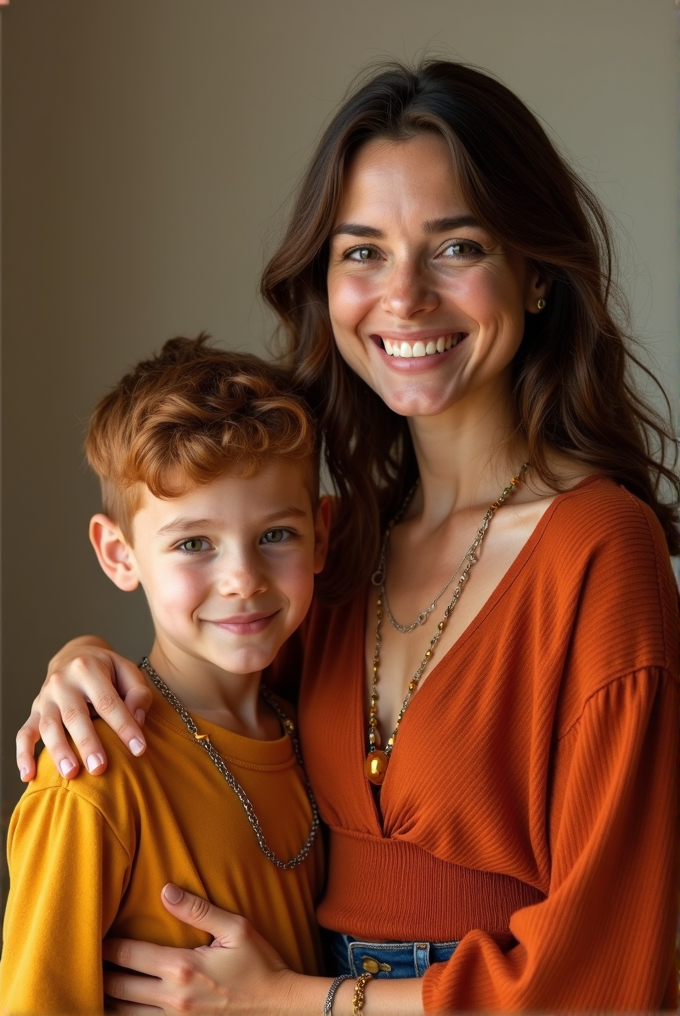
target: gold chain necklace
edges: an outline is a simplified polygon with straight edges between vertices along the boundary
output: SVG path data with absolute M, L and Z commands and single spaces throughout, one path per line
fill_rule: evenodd
M 203 749 L 239 799 L 257 839 L 258 845 L 270 862 L 280 869 L 289 870 L 301 864 L 309 854 L 319 825 L 319 819 L 317 807 L 303 763 L 298 741 L 294 733 L 294 724 L 285 714 L 265 685 L 260 685 L 260 694 L 277 715 L 286 733 L 290 736 L 297 759 L 305 779 L 307 793 L 312 811 L 312 821 L 309 834 L 299 853 L 291 859 L 284 862 L 275 855 L 268 845 L 251 801 L 210 741 L 209 735 L 199 733 L 196 723 L 183 705 L 153 668 L 147 657 L 143 657 L 139 669 L 145 670 L 158 690 L 180 716 L 198 746 Z
M 443 619 L 439 622 L 423 658 L 412 678 L 398 715 L 395 727 L 383 750 L 380 749 L 380 736 L 378 730 L 378 690 L 381 643 L 380 635 L 383 615 L 385 580 L 384 570 L 387 539 L 394 525 L 402 516 L 414 491 L 410 491 L 404 504 L 388 527 L 381 554 L 381 571 L 376 614 L 377 618 L 370 702 L 368 733 L 369 749 L 364 765 L 365 776 L 372 784 L 380 786 L 384 780 L 398 730 L 406 709 L 433 654 L 435 648 L 458 601 L 472 566 L 477 560 L 476 554 L 484 538 L 492 518 L 520 483 L 529 464 L 524 462 L 517 476 L 513 476 L 496 501 L 490 505 L 463 560 L 467 562 L 459 578 L 450 601 L 444 611 Z M 421 623 L 420 616 L 409 630 L 412 630 Z

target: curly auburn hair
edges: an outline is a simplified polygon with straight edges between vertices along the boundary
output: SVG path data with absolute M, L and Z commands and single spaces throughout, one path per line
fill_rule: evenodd
M 341 197 L 346 168 L 356 151 L 373 138 L 401 141 L 432 131 L 446 141 L 462 192 L 474 217 L 509 250 L 519 252 L 552 281 L 548 306 L 540 315 L 527 315 L 523 340 L 513 364 L 512 392 L 518 434 L 526 443 L 533 471 L 552 489 L 562 489 L 548 462 L 550 450 L 565 453 L 624 486 L 653 509 L 663 527 L 671 554 L 680 550 L 677 522 L 678 477 L 673 469 L 675 438 L 662 417 L 642 399 L 635 386 L 636 369 L 656 380 L 630 349 L 619 324 L 622 304 L 612 283 L 612 239 L 603 210 L 594 195 L 559 154 L 536 117 L 514 93 L 489 75 L 459 63 L 433 60 L 412 68 L 399 64 L 387 65 L 350 95 L 325 130 L 302 183 L 285 236 L 263 273 L 261 291 L 281 322 L 287 359 L 316 411 L 324 439 L 327 465 L 338 495 L 328 564 L 318 589 L 332 603 L 349 598 L 374 569 L 381 527 L 396 511 L 418 472 L 406 419 L 392 412 L 340 357 L 333 339 L 326 290 L 329 238 Z M 664 500 L 664 489 L 673 494 L 676 504 Z
M 313 417 L 303 398 L 292 391 L 290 371 L 249 354 L 230 352 L 208 344 L 208 336 L 201 334 L 196 339 L 174 338 L 165 343 L 160 354 L 139 363 L 97 405 L 90 419 L 85 445 L 88 462 L 101 480 L 104 509 L 129 540 L 131 521 L 140 504 L 144 486 L 158 498 L 172 498 L 220 476 L 227 468 L 236 467 L 240 475 L 249 476 L 273 458 L 284 458 L 303 463 L 309 474 L 309 489 L 314 503 L 318 494 L 318 458 Z

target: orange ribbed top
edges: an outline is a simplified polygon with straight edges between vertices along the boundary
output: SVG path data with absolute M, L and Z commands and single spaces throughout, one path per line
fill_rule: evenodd
M 300 716 L 304 756 L 322 814 L 331 829 L 328 889 L 318 913 L 322 925 L 368 940 L 461 941 L 449 962 L 432 965 L 423 980 L 425 1010 L 653 1009 L 673 1006 L 676 868 L 678 665 L 678 599 L 663 536 L 654 515 L 628 492 L 597 476 L 555 499 L 510 570 L 458 642 L 434 667 L 406 711 L 381 795 L 380 816 L 363 773 L 367 736 L 364 654 L 366 592 L 342 608 L 315 607 L 307 625 Z

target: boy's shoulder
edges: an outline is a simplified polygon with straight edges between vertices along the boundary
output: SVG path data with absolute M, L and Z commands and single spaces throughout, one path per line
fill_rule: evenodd
M 152 763 L 146 755 L 135 757 L 103 720 L 95 717 L 94 722 L 98 736 L 107 755 L 108 765 L 104 773 L 97 776 L 90 774 L 82 762 L 77 777 L 67 780 L 61 775 L 47 752 L 43 751 L 38 759 L 36 777 L 27 787 L 19 802 L 19 809 L 38 795 L 54 797 L 64 793 L 78 798 L 85 804 L 99 811 L 103 819 L 115 829 L 123 830 L 134 822 L 144 783 L 148 781 L 148 770 Z

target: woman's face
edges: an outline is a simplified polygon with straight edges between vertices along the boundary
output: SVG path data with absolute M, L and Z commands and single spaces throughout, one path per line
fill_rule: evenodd
M 438 415 L 460 404 L 486 412 L 490 407 L 507 405 L 511 362 L 522 340 L 525 311 L 537 311 L 537 300 L 546 293 L 546 285 L 524 257 L 503 248 L 493 235 L 476 222 L 462 195 L 445 141 L 436 134 L 424 133 L 402 143 L 376 139 L 359 149 L 349 168 L 330 243 L 328 290 L 331 323 L 340 353 L 353 370 L 368 383 L 395 412 L 411 417 Z

